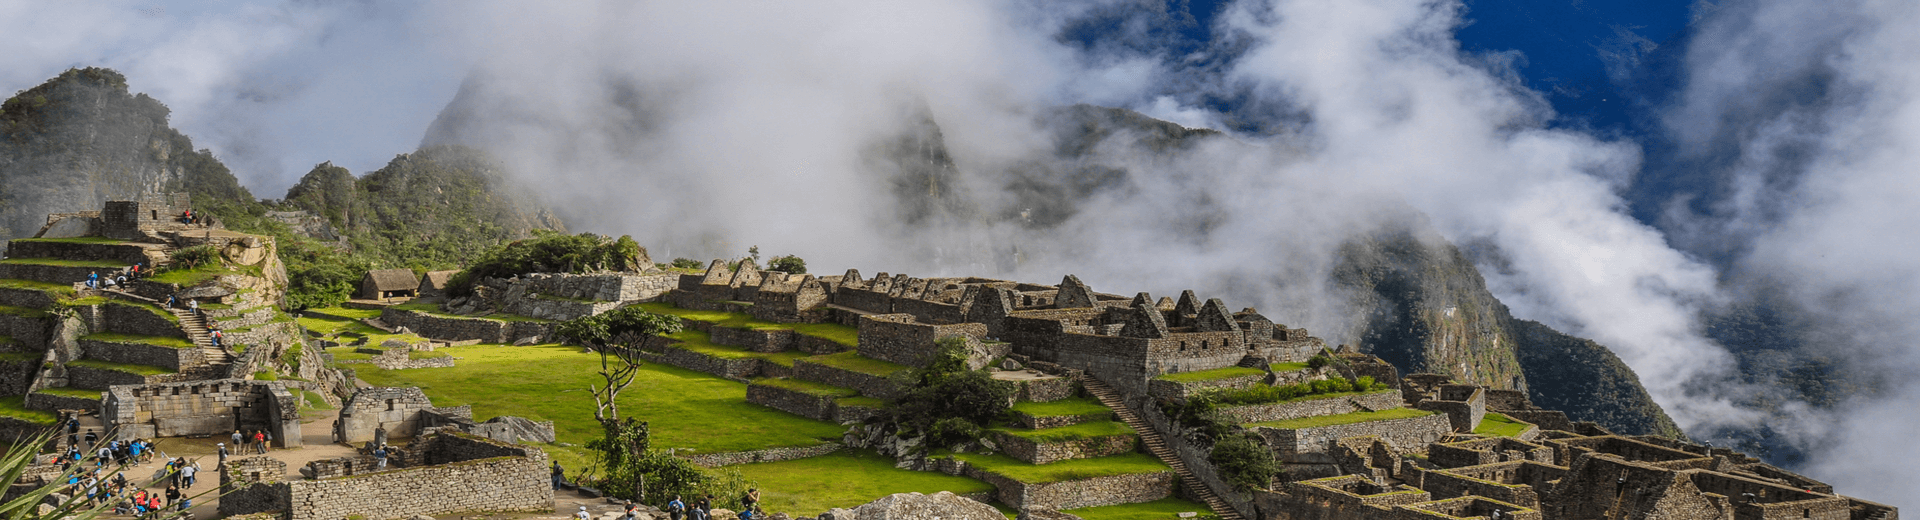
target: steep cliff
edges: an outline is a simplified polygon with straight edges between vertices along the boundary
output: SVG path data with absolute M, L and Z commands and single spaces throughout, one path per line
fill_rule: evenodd
M 169 109 L 146 94 L 130 94 L 124 76 L 112 70 L 99 68 L 71 69 L 36 87 L 18 93 L 0 105 L 0 240 L 31 236 L 45 224 L 46 214 L 98 210 L 107 199 L 127 200 L 148 192 L 186 191 L 193 194 L 197 206 L 208 207 L 252 203 L 252 196 L 212 154 L 206 150 L 194 151 L 191 139 L 168 126 Z

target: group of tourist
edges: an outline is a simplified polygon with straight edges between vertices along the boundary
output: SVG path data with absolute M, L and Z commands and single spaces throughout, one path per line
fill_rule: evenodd
M 667 503 L 665 509 L 671 520 L 708 520 L 711 516 L 714 497 L 711 493 L 697 497 L 696 501 L 690 505 L 683 501 L 679 495 L 675 495 L 672 500 Z M 736 513 L 741 520 L 750 520 L 765 514 L 758 507 L 760 496 L 757 488 L 748 490 L 741 498 L 742 509 Z M 628 506 L 628 518 L 632 518 L 634 514 L 634 508 L 629 501 Z
M 102 445 L 98 432 L 88 429 L 82 437 L 78 418 L 69 416 L 66 423 L 68 446 L 66 451 L 55 457 L 54 461 L 68 476 L 67 495 L 76 498 L 83 496 L 93 507 L 111 503 L 116 514 L 126 514 L 142 517 L 171 507 L 183 511 L 191 507 L 191 500 L 182 493 L 181 489 L 190 489 L 196 482 L 199 463 L 183 458 L 170 458 L 155 479 L 164 477 L 172 480 L 164 493 L 147 490 L 128 481 L 124 471 L 128 466 L 150 462 L 157 450 L 151 440 L 135 439 L 130 441 L 110 440 Z M 92 454 L 83 449 L 81 442 L 83 437 Z M 110 479 L 104 477 L 102 472 L 111 472 L 115 475 Z M 83 465 L 90 460 L 94 466 L 89 469 Z
M 103 278 L 98 270 L 90 273 L 85 283 L 89 289 L 117 289 L 126 286 L 130 281 L 139 279 L 143 274 L 144 263 L 137 263 L 119 271 L 110 272 Z
M 256 430 L 250 434 L 244 433 L 240 430 L 235 430 L 231 436 L 232 441 L 236 449 L 244 450 L 251 449 L 258 454 L 267 454 L 270 450 L 269 445 L 273 438 L 271 433 L 265 430 Z
M 183 211 L 180 217 L 181 224 L 209 226 L 215 225 L 213 216 L 204 212 L 194 212 L 191 208 Z

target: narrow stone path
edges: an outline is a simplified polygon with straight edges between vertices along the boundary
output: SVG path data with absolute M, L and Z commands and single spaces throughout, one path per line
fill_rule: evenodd
M 1245 520 L 1243 516 L 1219 497 L 1204 483 L 1194 476 L 1186 465 L 1170 447 L 1160 433 L 1126 406 L 1120 395 L 1108 385 L 1091 375 L 1082 374 L 1079 379 L 1085 389 L 1103 404 L 1113 410 L 1120 419 L 1139 434 L 1143 443 L 1153 455 L 1172 468 L 1180 478 L 1185 489 L 1198 498 L 1224 520 Z

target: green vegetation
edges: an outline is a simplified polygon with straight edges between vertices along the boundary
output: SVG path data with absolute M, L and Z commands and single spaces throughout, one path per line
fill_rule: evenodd
M 4 314 L 26 318 L 42 318 L 51 315 L 44 310 L 4 305 L 0 305 L 0 314 Z
M 448 282 L 447 293 L 452 296 L 470 295 L 474 283 L 484 278 L 506 278 L 536 272 L 556 272 L 581 273 L 597 271 L 638 271 L 647 266 L 639 260 L 647 254 L 629 235 L 615 238 L 588 233 L 573 235 L 535 229 L 534 238 L 512 242 L 492 249 L 481 255 L 470 266 L 453 276 Z
M 430 351 L 410 350 L 407 357 L 411 360 L 433 359 L 450 357 L 450 354 L 436 350 Z
M 664 336 L 679 341 L 671 346 L 723 359 L 733 359 L 756 358 L 787 367 L 793 366 L 795 360 L 809 357 L 808 353 L 797 351 L 786 351 L 774 353 L 753 352 L 738 347 L 712 344 L 708 333 L 687 329 L 680 332 Z
M 1252 433 L 1225 436 L 1216 441 L 1209 452 L 1209 462 L 1215 466 L 1223 480 L 1241 492 L 1268 488 L 1274 476 L 1282 471 L 1282 465 L 1274 456 L 1273 452 Z
M 302 389 L 294 389 L 302 399 L 301 407 L 313 410 L 330 410 L 334 408 L 332 405 L 328 404 L 325 398 L 320 394 Z
M 843 397 L 836 399 L 836 403 L 841 406 L 852 406 L 881 409 L 885 408 L 890 405 L 886 401 L 876 398 L 860 396 L 855 396 L 851 397 Z
M 440 310 L 439 304 L 417 300 L 406 302 L 391 307 L 397 309 L 421 312 L 432 315 L 449 318 L 464 319 L 483 319 L 507 322 L 531 322 L 542 323 L 551 322 L 552 320 L 541 319 L 504 313 L 496 313 L 471 316 L 448 314 Z
M 1309 363 L 1303 362 L 1295 363 L 1274 363 L 1269 366 L 1270 370 L 1276 373 L 1281 373 L 1305 370 L 1310 368 Z
M 791 390 L 818 396 L 833 397 L 853 397 L 859 395 L 856 390 L 809 381 L 785 378 L 761 378 L 753 381 L 754 384 Z
M 767 270 L 784 272 L 791 274 L 804 274 L 808 271 L 804 260 L 796 256 L 788 255 L 776 256 L 769 260 Z
M 1221 406 L 1264 404 L 1285 402 L 1308 397 L 1376 391 L 1388 391 L 1387 385 L 1374 381 L 1372 377 L 1363 376 L 1354 381 L 1338 378 L 1310 381 L 1297 384 L 1276 386 L 1256 385 L 1242 389 L 1215 388 L 1202 391 L 1189 401 L 1205 401 Z
M 827 455 L 789 461 L 737 465 L 743 474 L 760 484 L 762 492 L 762 507 L 768 511 L 803 512 L 825 511 L 830 508 L 850 508 L 892 493 L 915 492 L 930 494 L 942 491 L 964 494 L 993 491 L 992 485 L 974 479 L 935 472 L 922 472 L 894 468 L 894 459 L 869 450 L 845 449 Z
M 103 392 L 100 390 L 93 390 L 59 387 L 51 387 L 38 390 L 35 392 L 51 395 L 64 397 L 97 400 L 102 398 Z
M 851 350 L 832 354 L 808 357 L 805 361 L 870 375 L 882 377 L 887 377 L 911 369 L 906 366 L 861 356 L 855 351 Z
M 654 302 L 635 305 L 653 313 L 666 314 L 697 321 L 710 322 L 717 326 L 759 330 L 782 329 L 793 330 L 799 334 L 830 340 L 845 346 L 854 347 L 858 344 L 858 329 L 835 323 L 779 323 L 755 319 L 745 314 L 716 311 L 704 311 L 683 309 L 668 303 L 660 302 Z
M 0 416 L 10 417 L 38 424 L 51 425 L 59 419 L 55 414 L 44 411 L 27 409 L 24 404 L 24 396 L 6 396 L 0 398 Z M 100 397 L 95 394 L 95 398 Z
M 90 359 L 84 359 L 68 362 L 66 366 L 116 371 L 143 376 L 159 375 L 177 373 L 173 370 L 156 366 L 116 363 Z
M 1141 503 L 1075 509 L 1062 511 L 1079 517 L 1085 520 L 1178 520 L 1178 513 L 1187 512 L 1198 513 L 1204 517 L 1213 515 L 1212 511 L 1205 505 L 1178 498 L 1166 498 L 1159 500 Z
M 132 265 L 121 261 L 103 260 L 77 260 L 46 258 L 9 258 L 0 260 L 0 264 L 27 265 L 39 265 L 65 267 L 93 268 L 102 269 L 119 269 Z
M 76 292 L 72 285 L 32 280 L 10 279 L 0 279 L 0 288 L 27 290 L 36 290 L 62 296 L 71 296 Z
M 1535 405 L 1545 409 L 1562 410 L 1574 421 L 1593 421 L 1622 435 L 1651 434 L 1674 438 L 1685 438 L 1684 434 L 1641 385 L 1638 376 L 1608 348 L 1595 342 L 1565 334 L 1537 322 L 1514 319 L 1509 322 L 1517 339 L 1526 346 L 1518 349 L 1519 363 L 1526 371 L 1530 397 Z
M 153 304 L 115 299 L 108 299 L 99 303 L 124 306 L 142 309 L 170 322 L 178 324 L 180 319 L 172 313 Z M 92 298 L 82 298 L 68 302 L 69 305 L 76 304 L 84 300 L 89 300 Z
M 991 430 L 1040 443 L 1052 443 L 1118 436 L 1132 436 L 1136 434 L 1129 426 L 1116 421 L 1095 421 L 1060 427 L 1036 430 L 1015 428 L 995 428 Z
M 1062 400 L 1047 402 L 1020 402 L 1013 405 L 1012 411 L 1036 417 L 1104 415 L 1111 415 L 1113 411 L 1093 398 L 1083 397 L 1074 397 Z
M 1484 417 L 1480 425 L 1472 431 L 1476 434 L 1492 437 L 1515 437 L 1525 432 L 1530 425 L 1526 423 L 1514 420 L 1502 414 L 1492 412 L 1488 412 Z
M 184 338 L 160 336 L 152 336 L 104 332 L 86 335 L 79 339 L 84 340 L 117 343 L 135 343 L 160 346 L 177 349 L 189 349 L 198 347 Z
M 76 244 L 132 244 L 132 242 L 101 236 L 85 236 L 81 237 L 49 238 L 24 238 L 12 239 L 16 242 L 51 243 Z
M 516 347 L 479 345 L 439 349 L 463 359 L 457 369 L 415 370 L 384 370 L 368 365 L 354 365 L 361 378 L 376 386 L 420 386 L 438 406 L 473 405 L 476 419 L 507 415 L 554 421 L 560 441 L 577 444 L 602 436 L 587 393 L 588 385 L 601 385 L 599 357 L 573 346 L 551 345 Z M 817 445 L 828 440 L 838 440 L 844 429 L 833 423 L 810 420 L 744 401 L 745 385 L 705 374 L 658 364 L 640 366 L 634 385 L 619 396 L 621 412 L 650 421 L 652 443 L 659 448 L 695 448 L 703 452 L 724 452 Z M 549 447 L 568 467 L 578 467 L 585 455 L 577 448 Z
M 261 381 L 275 381 L 279 379 L 278 374 L 270 370 L 265 371 L 258 371 L 253 374 L 253 379 Z
M 107 304 L 110 300 L 104 296 L 91 296 L 89 297 L 68 299 L 58 302 L 59 306 L 72 308 L 73 307 L 84 307 Z
M 0 362 L 25 361 L 36 361 L 42 359 L 41 355 L 36 353 L 14 352 L 5 352 L 0 354 Z M 6 341 L 0 343 L 10 343 L 12 338 L 6 338 Z
M 382 314 L 382 310 L 372 309 L 365 309 L 342 307 L 325 307 L 311 309 L 312 311 L 324 314 L 330 316 L 336 316 L 349 319 L 361 319 L 378 318 Z
M 985 426 L 1002 417 L 1009 409 L 1015 387 L 991 379 L 985 370 L 968 370 L 966 365 L 967 347 L 964 338 L 950 337 L 935 341 L 935 354 L 929 357 L 925 365 L 896 377 L 895 384 L 906 391 L 893 402 L 889 418 L 904 438 L 923 434 L 927 439 L 924 449 L 953 448 L 983 438 Z
M 1379 411 L 1366 411 L 1343 414 L 1276 421 L 1251 423 L 1244 426 L 1251 427 L 1267 427 L 1279 429 L 1304 429 L 1367 422 L 1415 418 L 1429 416 L 1438 413 L 1408 408 L 1396 408 Z
M 976 453 L 951 454 L 951 456 L 987 471 L 1030 484 L 1049 483 L 1117 475 L 1151 473 L 1172 471 L 1169 467 L 1148 454 L 1132 453 L 1099 458 L 1066 460 L 1043 465 L 1033 465 L 1001 455 L 984 455 Z
M 1264 371 L 1254 368 L 1231 366 L 1217 369 L 1166 374 L 1156 377 L 1156 379 L 1175 382 L 1186 383 L 1209 381 L 1239 377 L 1264 375 Z

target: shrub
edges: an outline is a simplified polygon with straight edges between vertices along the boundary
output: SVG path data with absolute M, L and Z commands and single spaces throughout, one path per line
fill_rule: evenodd
M 171 263 L 167 270 L 191 270 L 210 265 L 214 265 L 220 261 L 220 252 L 211 245 L 200 245 L 180 249 L 174 252 L 170 258 Z
M 1315 355 L 1308 360 L 1307 363 L 1310 369 L 1317 370 L 1331 364 L 1332 360 L 1324 355 Z
M 785 272 L 791 274 L 805 274 L 807 268 L 804 260 L 796 256 L 787 255 L 785 256 L 778 256 L 771 259 L 768 264 L 768 270 Z
M 670 265 L 675 268 L 690 269 L 698 269 L 705 266 L 699 261 L 688 258 L 674 258 Z
M 617 239 L 590 233 L 571 235 L 539 230 L 534 230 L 535 238 L 508 243 L 485 253 L 471 266 L 452 277 L 448 284 L 448 294 L 458 297 L 471 294 L 474 283 L 485 278 L 507 278 L 523 274 L 539 272 L 556 272 L 579 273 L 595 271 L 631 271 L 640 269 L 644 264 L 639 260 L 647 254 L 630 236 L 622 236 Z
M 927 448 L 948 448 L 979 438 L 982 426 L 1003 416 L 1009 409 L 1014 390 L 1012 386 L 991 379 L 985 371 L 968 370 L 965 363 L 967 352 L 965 338 L 953 337 L 936 341 L 936 355 L 923 367 L 904 373 L 900 382 L 907 391 L 894 401 L 891 418 L 903 435 L 923 434 L 928 436 Z
M 1275 475 L 1283 470 L 1282 464 L 1274 458 L 1272 451 L 1251 434 L 1226 435 L 1215 442 L 1209 454 L 1209 462 L 1214 465 L 1222 479 L 1241 492 L 1267 488 Z

